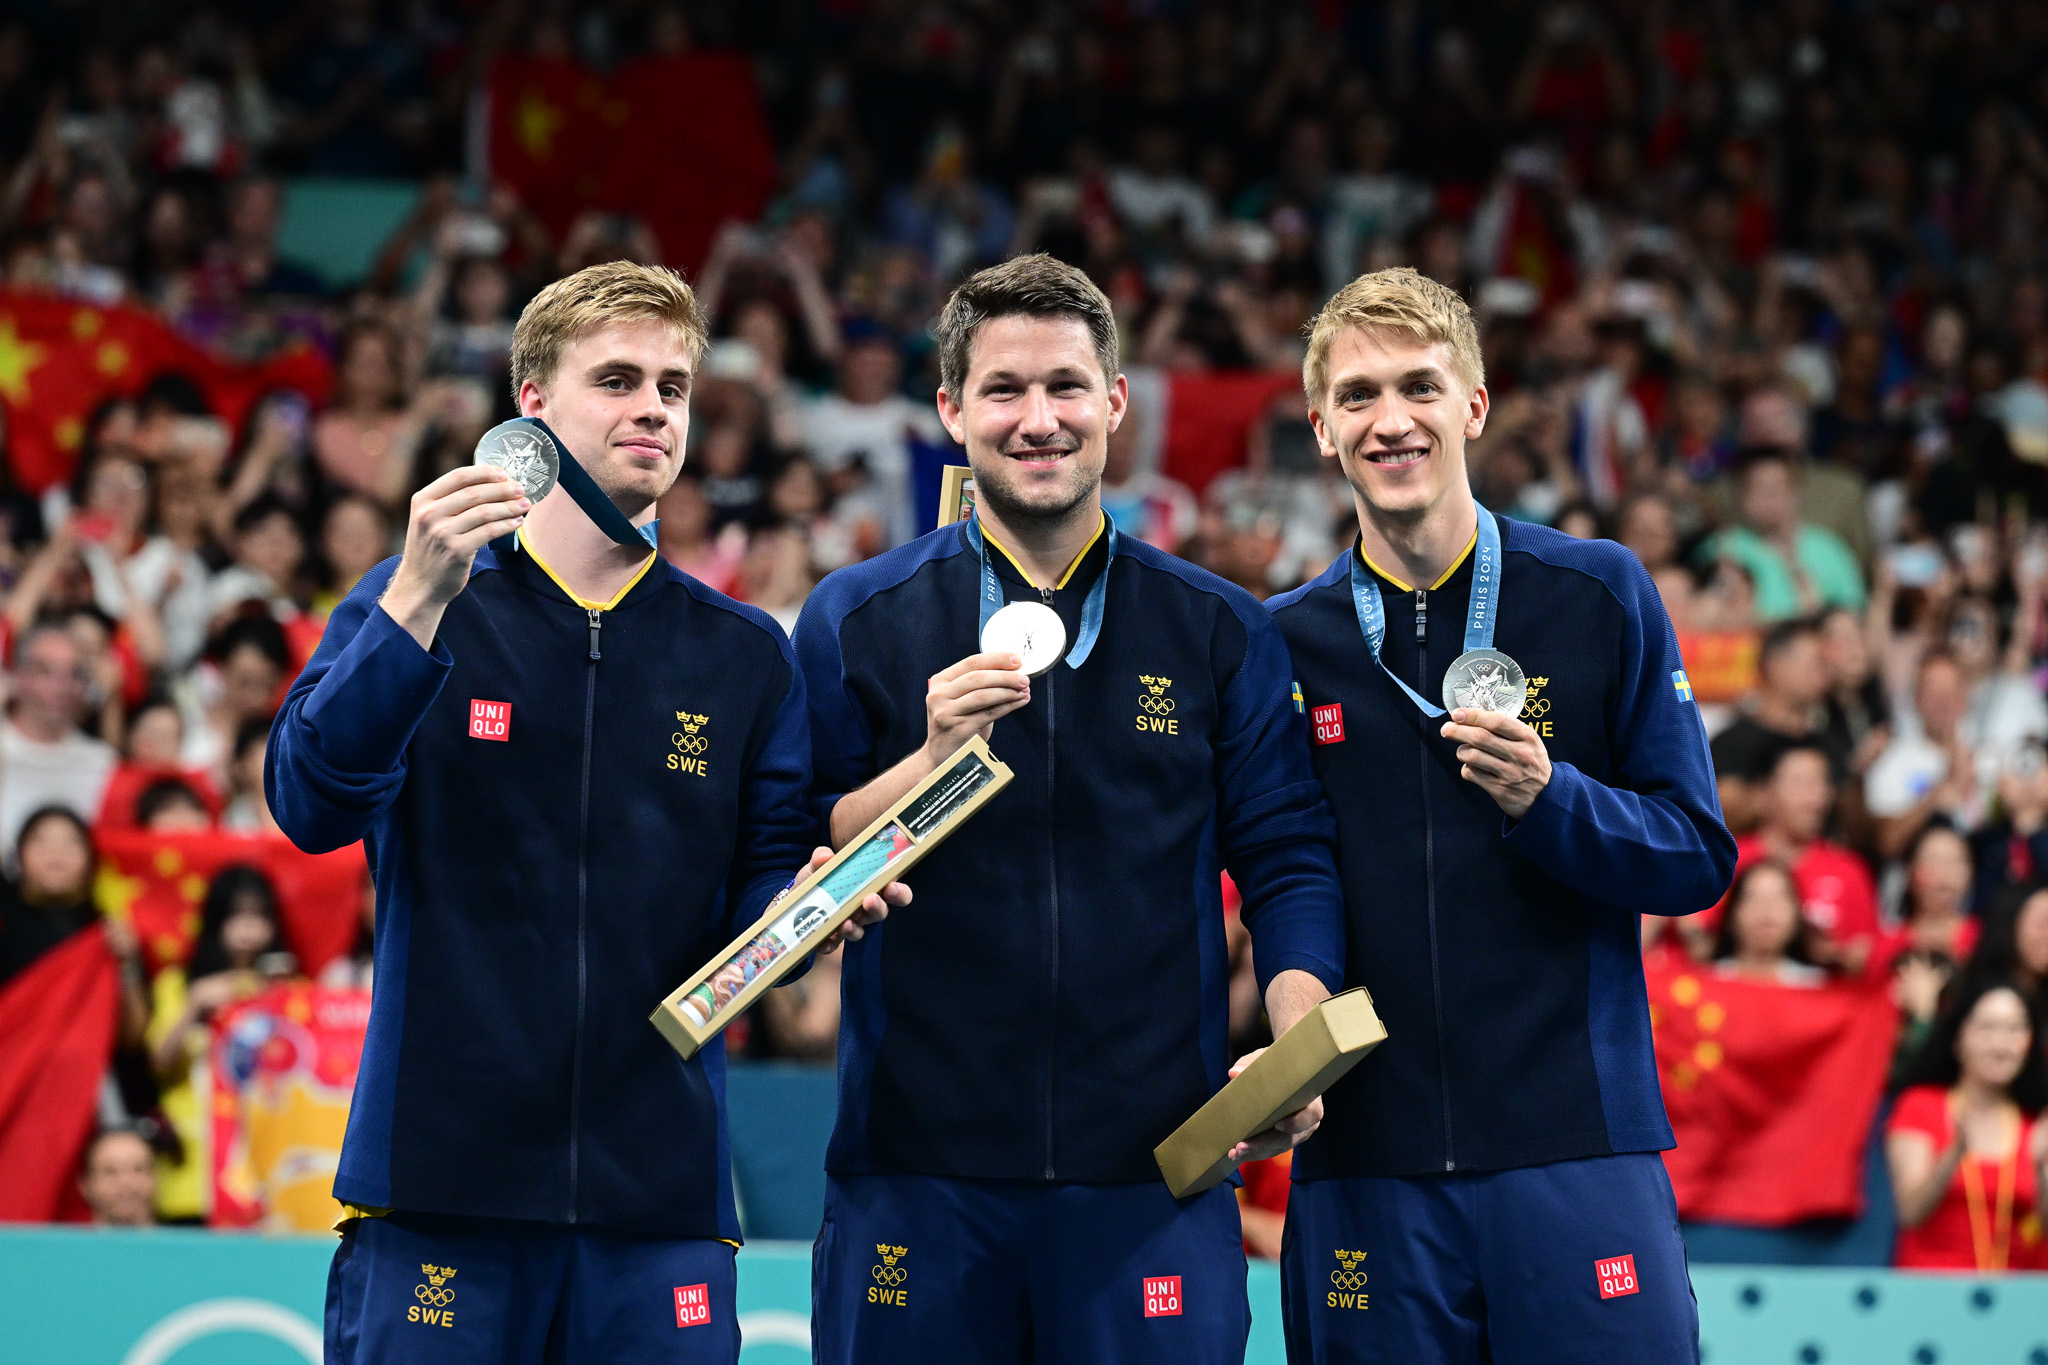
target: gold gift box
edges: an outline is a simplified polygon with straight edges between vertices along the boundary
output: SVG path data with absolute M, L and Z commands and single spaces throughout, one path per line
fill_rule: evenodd
M 1205 1191 L 1224 1181 L 1237 1166 L 1227 1155 L 1236 1145 L 1304 1107 L 1358 1063 L 1388 1035 L 1366 990 L 1360 986 L 1320 1002 L 1154 1149 L 1155 1160 L 1174 1197 L 1183 1198 Z
M 816 945 L 855 913 L 866 896 L 903 876 L 1013 778 L 1012 770 L 995 758 L 977 735 L 901 798 L 815 872 L 804 877 L 714 959 L 661 1002 L 649 1019 L 678 1052 L 688 1059 L 808 957 Z

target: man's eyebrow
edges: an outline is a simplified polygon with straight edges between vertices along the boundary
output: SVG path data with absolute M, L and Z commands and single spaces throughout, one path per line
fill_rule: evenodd
M 638 376 L 646 373 L 637 363 L 629 360 L 614 358 L 599 362 L 591 367 L 587 372 L 590 377 L 597 377 L 607 373 L 620 373 Z M 670 366 L 660 372 L 659 378 L 663 380 L 678 380 L 689 383 L 693 378 L 693 371 L 687 368 Z
M 1059 365 L 1051 368 L 1043 374 L 1047 380 L 1080 379 L 1087 380 L 1093 378 L 1093 372 L 1086 366 Z M 984 387 L 993 383 L 1018 383 L 1027 382 L 1017 372 L 1005 369 L 997 369 L 980 376 L 979 385 Z
M 1421 380 L 1427 380 L 1447 385 L 1448 377 L 1445 371 L 1435 366 L 1424 366 L 1405 371 L 1394 382 L 1397 387 Z M 1379 382 L 1373 376 L 1361 373 L 1337 376 L 1332 382 L 1333 389 L 1364 385 L 1373 385 Z

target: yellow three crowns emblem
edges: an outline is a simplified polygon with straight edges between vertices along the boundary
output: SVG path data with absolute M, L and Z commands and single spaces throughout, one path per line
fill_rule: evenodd
M 876 1249 L 883 1263 L 872 1268 L 871 1275 L 878 1283 L 890 1286 L 899 1285 L 907 1279 L 907 1268 L 898 1266 L 898 1261 L 907 1254 L 907 1247 L 882 1244 L 877 1244 Z
M 413 1293 L 420 1302 L 437 1307 L 445 1306 L 453 1300 L 456 1291 L 444 1287 L 447 1281 L 458 1273 L 456 1268 L 423 1263 L 422 1271 L 432 1285 L 417 1285 Z
M 1529 719 L 1540 717 L 1547 713 L 1550 708 L 1549 701 L 1537 694 L 1550 682 L 1547 677 L 1528 678 L 1526 690 L 1526 703 L 1520 718 Z
M 1165 694 L 1172 684 L 1172 679 L 1162 676 L 1140 675 L 1139 681 L 1146 691 L 1138 698 L 1141 709 L 1151 714 L 1164 716 L 1174 710 L 1174 700 Z
M 1332 1283 L 1339 1289 L 1350 1291 L 1361 1289 L 1367 1282 L 1368 1275 L 1359 1269 L 1367 1257 L 1367 1252 L 1338 1250 L 1334 1254 L 1340 1267 L 1331 1274 Z

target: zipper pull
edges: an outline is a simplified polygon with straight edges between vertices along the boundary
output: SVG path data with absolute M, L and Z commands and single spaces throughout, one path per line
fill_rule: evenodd
M 1427 599 L 1426 590 L 1417 588 L 1415 592 L 1415 638 L 1418 643 L 1426 641 L 1427 609 Z
M 1043 605 L 1050 606 L 1054 604 L 1055 595 L 1052 589 L 1040 586 L 1036 589 Z
M 589 648 L 588 659 L 594 663 L 601 659 L 600 639 L 601 627 L 601 613 L 599 609 L 587 608 L 589 636 Z

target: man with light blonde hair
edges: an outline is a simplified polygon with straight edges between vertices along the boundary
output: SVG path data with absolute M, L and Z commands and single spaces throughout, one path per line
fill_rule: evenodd
M 1410 269 L 1363 275 L 1333 297 L 1312 326 L 1303 376 L 1318 444 L 1350 482 L 1359 526 L 1355 545 L 1314 582 L 1267 604 L 1289 645 L 1319 777 L 1337 813 L 1347 913 L 1346 985 L 1370 987 L 1390 1039 L 1325 1096 L 1326 1121 L 1296 1155 L 1283 1258 L 1283 1302 L 1293 1362 L 1698 1362 L 1697 1319 L 1670 1185 L 1657 1151 L 1673 1145 L 1660 1094 L 1638 943 L 1640 914 L 1681 915 L 1713 905 L 1730 880 L 1736 849 L 1722 821 L 1705 737 L 1669 622 L 1646 572 L 1626 549 L 1496 517 L 1473 499 L 1465 448 L 1484 431 L 1489 405 L 1477 332 L 1463 298 Z
M 279 826 L 302 848 L 318 852 L 364 840 L 377 885 L 376 990 L 334 1193 L 347 1212 L 327 1291 L 328 1362 L 733 1362 L 740 1347 L 733 1305 L 737 1221 L 723 1108 L 723 1044 L 681 1061 L 646 1020 L 652 1007 L 754 919 L 804 862 L 813 827 L 803 803 L 810 772 L 804 681 L 775 622 L 659 560 L 647 531 L 685 456 L 690 390 L 706 332 L 690 288 L 672 270 L 615 261 L 554 282 L 528 305 L 516 328 L 511 373 L 528 449 L 542 436 L 559 445 L 561 480 L 548 492 L 484 463 L 448 472 L 412 497 L 403 555 L 368 572 L 343 602 L 272 727 L 264 785 Z

